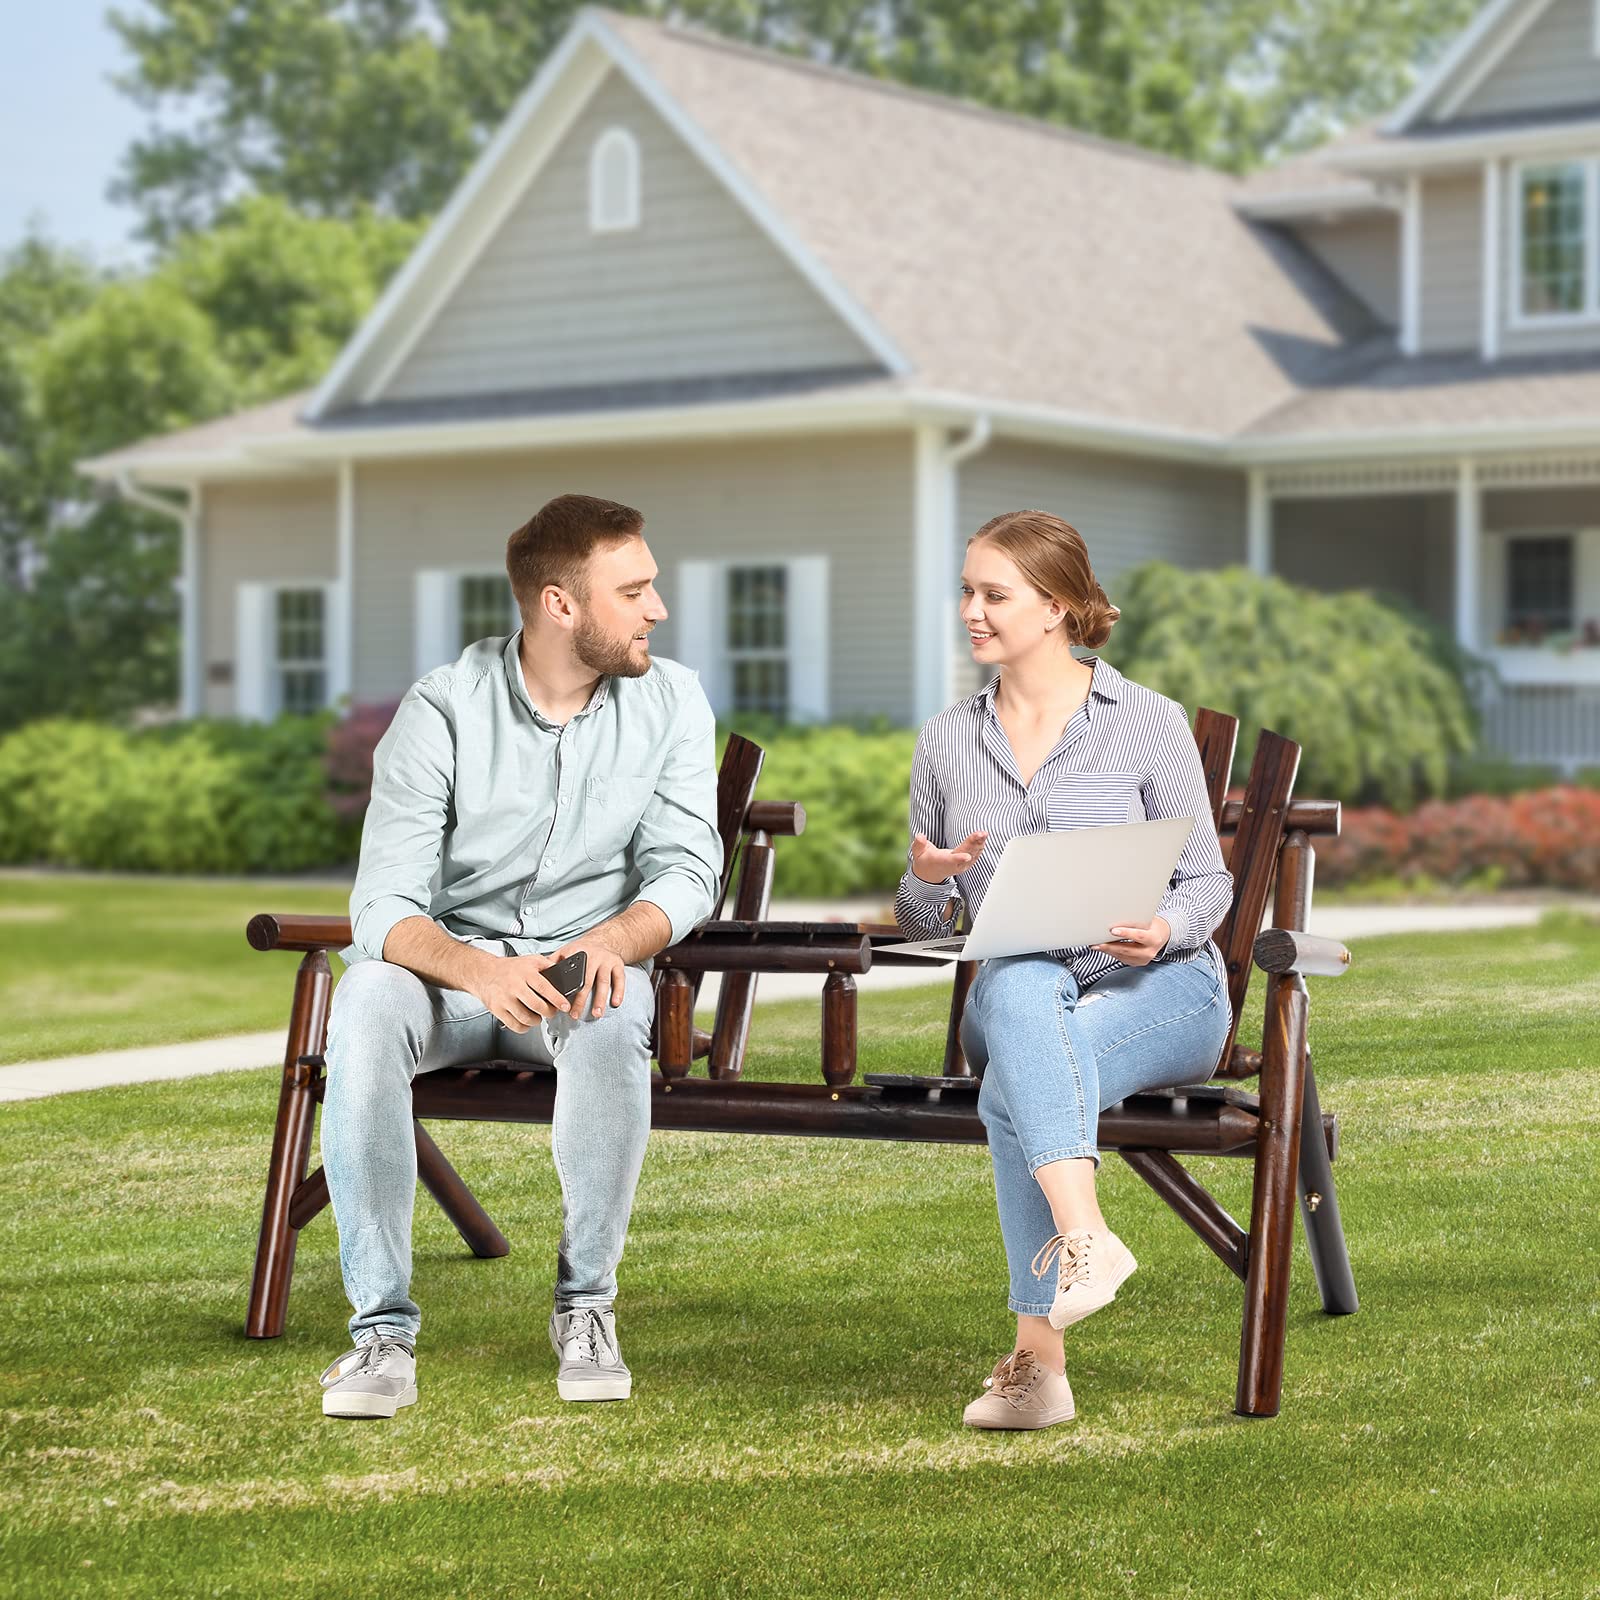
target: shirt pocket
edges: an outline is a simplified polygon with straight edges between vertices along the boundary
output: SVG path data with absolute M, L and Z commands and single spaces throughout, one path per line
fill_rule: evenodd
M 1141 791 L 1142 775 L 1136 772 L 1075 773 L 1063 774 L 1048 790 L 1045 802 L 1046 823 L 1049 831 L 1065 831 L 1082 828 L 1145 821 L 1146 817 Z
M 583 846 L 587 857 L 594 862 L 608 862 L 626 848 L 654 791 L 654 779 L 644 774 L 611 774 L 590 777 L 586 784 L 582 825 Z

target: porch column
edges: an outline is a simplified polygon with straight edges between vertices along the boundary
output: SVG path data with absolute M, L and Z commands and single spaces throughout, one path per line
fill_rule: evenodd
M 1458 644 L 1469 650 L 1477 649 L 1479 576 L 1481 533 L 1481 498 L 1474 461 L 1464 458 L 1458 464 L 1455 515 L 1455 633 Z
M 1272 513 L 1264 469 L 1254 468 L 1248 474 L 1247 531 L 1247 565 L 1251 571 L 1263 576 L 1270 575 L 1272 566 Z
M 1400 258 L 1400 323 L 1399 344 L 1402 355 L 1412 356 L 1419 352 L 1421 340 L 1422 187 L 1420 179 L 1414 176 L 1407 180 L 1401 221 Z
M 1499 354 L 1501 233 L 1501 172 L 1499 159 L 1492 159 L 1484 163 L 1483 172 L 1481 302 L 1480 354 L 1485 361 L 1495 361 Z
M 355 497 L 353 462 L 345 460 L 339 463 L 337 486 L 336 570 L 329 640 L 327 698 L 333 704 L 350 695 L 353 683 L 353 584 Z

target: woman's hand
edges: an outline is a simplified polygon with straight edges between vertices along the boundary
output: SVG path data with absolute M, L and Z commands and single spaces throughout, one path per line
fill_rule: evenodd
M 911 868 L 914 875 L 924 882 L 939 883 L 966 870 L 977 857 L 987 837 L 987 832 L 974 832 L 953 849 L 946 850 L 933 846 L 926 836 L 919 833 L 914 836 L 912 845 Z
M 1149 924 L 1113 926 L 1109 932 L 1121 942 L 1092 945 L 1088 948 L 1108 952 L 1127 966 L 1143 966 L 1153 962 L 1171 937 L 1170 925 L 1158 915 Z

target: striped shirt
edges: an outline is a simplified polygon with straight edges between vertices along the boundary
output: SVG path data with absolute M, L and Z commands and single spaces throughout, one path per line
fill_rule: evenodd
M 1210 937 L 1233 902 L 1233 878 L 1222 859 L 1199 753 L 1182 706 L 1126 677 L 1098 657 L 1086 656 L 1092 675 L 1089 693 L 1029 782 L 1023 783 L 1007 736 L 993 707 L 998 678 L 981 692 L 946 709 L 924 725 L 916 743 L 910 781 L 910 828 L 940 848 L 951 849 L 973 832 L 988 832 L 980 854 L 966 871 L 941 883 L 924 883 L 907 867 L 894 902 L 897 925 L 910 938 L 933 938 L 951 931 L 943 919 L 947 904 L 959 893 L 975 915 L 1007 843 L 1015 836 L 1189 815 L 1197 819 L 1157 912 L 1172 928 L 1158 961 L 1211 960 L 1220 978 L 1224 973 L 1223 957 Z M 1047 952 L 1072 968 L 1082 989 L 1125 964 L 1085 945 Z

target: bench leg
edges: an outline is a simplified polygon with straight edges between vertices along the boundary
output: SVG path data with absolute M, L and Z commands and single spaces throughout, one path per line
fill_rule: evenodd
M 1273 1416 L 1278 1413 L 1281 1394 L 1298 1163 L 1303 1108 L 1307 1031 L 1307 994 L 1303 977 L 1292 974 L 1280 976 L 1269 997 L 1265 1028 L 1260 1103 L 1261 1130 L 1257 1140 L 1247 1262 L 1245 1305 L 1235 1411 L 1246 1416 Z
M 414 1121 L 419 1177 L 475 1255 L 481 1258 L 503 1257 L 510 1253 L 510 1245 L 456 1171 L 421 1124 Z
M 273 1338 L 283 1334 L 297 1235 L 290 1221 L 290 1205 L 306 1174 L 316 1110 L 314 1087 L 316 1068 L 302 1064 L 301 1057 L 322 1053 L 333 979 L 325 951 L 308 952 L 297 973 L 263 1212 L 245 1324 L 247 1338 Z
M 1357 1311 L 1359 1304 L 1339 1211 L 1332 1170 L 1312 1064 L 1308 1056 L 1304 1084 L 1304 1100 L 1299 1175 L 1299 1198 L 1310 1256 L 1324 1312 L 1330 1315 L 1348 1315 Z

